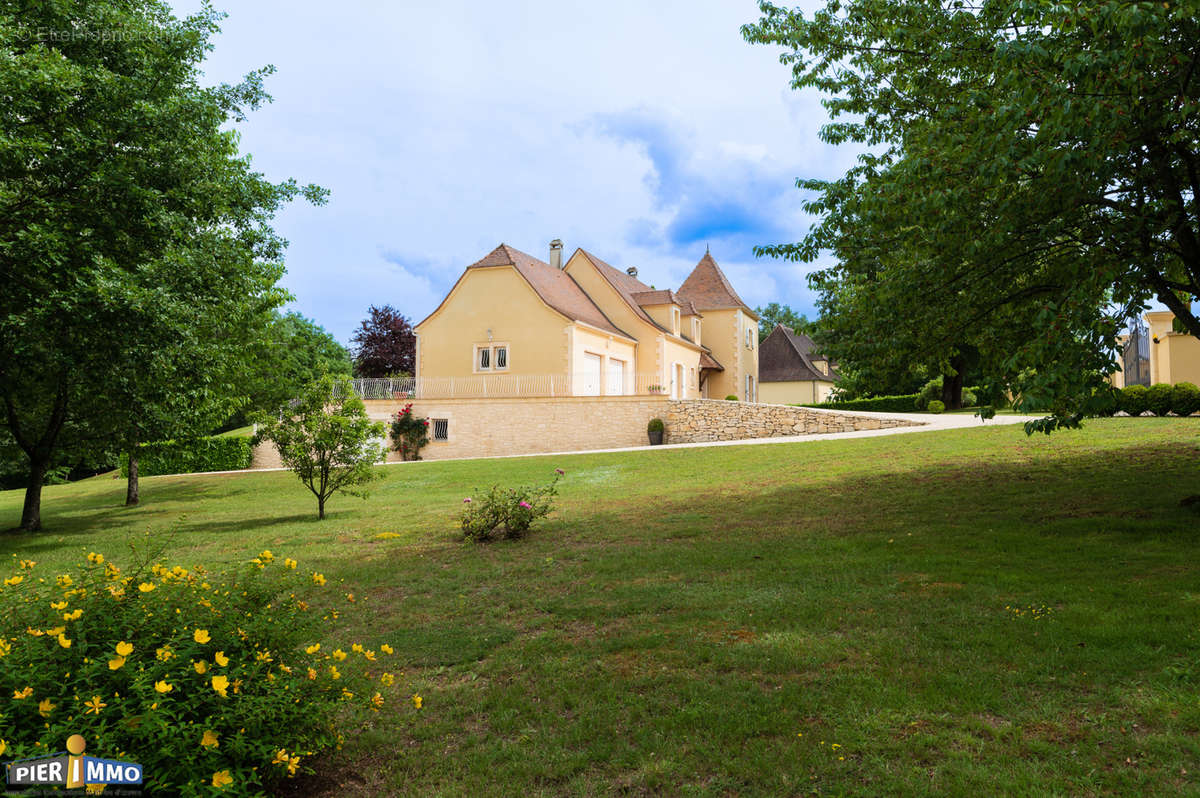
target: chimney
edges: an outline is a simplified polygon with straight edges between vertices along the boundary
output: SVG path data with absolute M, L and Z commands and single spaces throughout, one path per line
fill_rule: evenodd
M 626 271 L 629 276 L 637 278 L 638 272 L 637 267 L 632 266 L 628 267 Z
M 550 265 L 557 269 L 563 269 L 562 256 L 563 242 L 559 239 L 555 239 L 550 242 Z

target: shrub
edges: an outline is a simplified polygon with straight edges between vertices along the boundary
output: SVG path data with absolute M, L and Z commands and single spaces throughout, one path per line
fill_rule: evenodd
M 394 449 L 400 453 L 403 461 L 416 461 L 421 459 L 420 450 L 429 443 L 428 432 L 429 422 L 426 418 L 414 416 L 412 412 L 412 403 L 408 403 L 394 418 L 391 425 L 391 437 Z
M 1138 416 L 1148 408 L 1148 388 L 1141 385 L 1132 385 L 1124 388 L 1119 392 L 1118 401 L 1119 409 L 1132 416 Z
M 650 432 L 662 432 L 665 428 L 664 422 L 659 418 L 653 418 L 648 422 L 647 431 Z
M 736 395 L 730 394 L 725 397 L 726 402 L 727 401 L 739 401 L 738 397 Z
M 945 411 L 945 404 L 940 400 L 929 400 L 927 407 L 929 413 L 940 414 Z
M 930 402 L 941 397 L 943 385 L 943 378 L 939 376 L 925 384 L 915 398 L 914 405 L 917 410 L 927 410 Z
M 1200 388 L 1191 382 L 1182 382 L 1173 386 L 1171 395 L 1172 409 L 1178 416 L 1187 416 L 1200 411 Z
M 311 772 L 305 762 L 311 755 L 341 745 L 337 725 L 344 703 L 351 700 L 378 711 L 395 676 L 384 672 L 390 646 L 327 651 L 318 643 L 323 618 L 299 596 L 325 582 L 321 574 L 301 574 L 294 559 L 279 560 L 266 550 L 244 567 L 227 575 L 157 563 L 134 565 L 127 573 L 95 552 L 68 573 L 39 575 L 33 561 L 21 560 L 0 588 L 0 608 L 15 634 L 0 639 L 0 701 L 6 758 L 32 758 L 61 750 L 68 735 L 81 734 L 93 755 L 130 760 L 143 765 L 148 794 L 190 796 L 212 794 L 214 786 L 225 784 L 234 795 L 256 795 L 300 771 Z
M 1151 386 L 1147 390 L 1147 408 L 1158 416 L 1166 416 L 1172 409 L 1172 400 L 1173 386 L 1166 383 L 1160 383 Z
M 909 413 L 913 411 L 917 394 L 883 396 L 865 399 L 838 400 L 815 404 L 804 404 L 799 406 L 844 410 L 858 410 L 878 412 Z
M 964 389 L 962 393 L 962 408 L 970 408 L 976 406 L 978 400 L 976 394 L 972 391 L 968 389 Z
M 553 510 L 553 499 L 557 492 L 557 483 L 565 472 L 556 468 L 554 479 L 548 484 L 540 487 L 524 486 L 513 489 L 504 489 L 494 485 L 485 495 L 476 492 L 475 496 L 464 499 L 464 508 L 460 521 L 461 529 L 465 538 L 477 542 L 485 542 L 497 539 L 520 538 L 528 531 L 535 520 L 546 516 Z
M 185 440 L 171 440 L 139 445 L 138 468 L 140 476 L 217 471 L 230 471 L 248 468 L 252 458 L 251 440 L 245 437 L 227 436 L 214 436 Z M 122 478 L 128 476 L 128 453 L 121 455 L 120 464 Z

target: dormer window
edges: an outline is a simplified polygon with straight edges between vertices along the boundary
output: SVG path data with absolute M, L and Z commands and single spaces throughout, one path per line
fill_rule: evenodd
M 701 326 L 699 320 L 693 317 L 692 322 L 692 338 L 695 344 L 701 344 L 700 337 Z
M 679 308 L 672 308 L 672 333 L 679 336 L 680 330 L 680 312 Z

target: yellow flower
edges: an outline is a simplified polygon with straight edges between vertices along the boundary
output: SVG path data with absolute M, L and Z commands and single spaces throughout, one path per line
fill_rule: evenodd
M 323 574 L 318 573 L 314 572 L 312 579 L 315 584 L 322 586 L 326 584 L 326 579 Z
M 115 649 L 117 654 L 122 657 L 126 657 L 130 655 L 134 649 L 133 645 L 124 641 L 122 641 L 117 644 Z
M 156 589 L 156 585 L 151 582 L 144 582 L 140 583 L 138 588 L 140 592 L 145 593 L 151 592 Z
M 29 697 L 33 693 L 33 689 L 31 686 L 27 686 L 22 690 L 18 691 L 14 690 L 13 698 L 16 700 L 21 700 Z
M 83 613 L 82 609 L 77 608 L 77 609 L 69 613 L 63 614 L 63 619 L 66 621 L 72 621 L 77 620 L 81 617 Z
M 386 655 L 390 655 L 394 653 L 394 649 L 390 645 L 385 643 L 380 646 L 380 651 Z
M 202 747 L 210 748 L 219 747 L 219 741 L 216 733 L 211 730 L 206 730 L 202 737 L 201 743 Z
M 24 577 L 21 575 L 14 575 L 14 576 L 4 580 L 4 584 L 7 586 L 15 586 L 21 583 Z
M 44 717 L 48 717 L 57 705 L 53 704 L 48 698 L 39 702 L 38 709 L 39 713 Z
M 3 755 L 7 749 L 7 742 L 1 739 L 0 740 L 0 755 Z
M 58 576 L 56 580 L 59 587 L 64 589 L 68 588 L 73 584 L 73 580 L 69 574 L 63 574 Z
M 168 644 L 164 646 L 156 649 L 156 658 L 161 661 L 165 662 L 174 657 L 174 653 L 172 649 Z
M 343 651 L 339 648 L 333 651 L 331 656 L 337 661 L 342 661 L 346 659 L 348 655 Z
M 55 637 L 61 634 L 65 631 L 65 626 L 60 626 L 45 630 L 45 634 L 50 636 Z
M 419 694 L 415 694 L 411 697 L 415 708 L 419 710 L 422 708 L 423 698 Z
M 298 565 L 297 561 L 291 558 L 286 558 L 284 562 L 285 567 L 289 569 L 295 569 Z
M 88 561 L 98 565 L 104 563 L 105 559 L 103 555 L 95 552 L 90 552 L 87 557 Z
M 376 711 L 383 706 L 384 702 L 382 695 L 377 691 L 372 698 L 371 701 L 374 710 Z
M 341 696 L 343 700 L 348 700 L 354 697 L 354 693 L 350 691 L 346 688 L 343 687 Z
M 362 644 L 354 643 L 351 648 L 354 653 L 360 653 L 364 650 Z
M 340 679 L 341 675 L 336 666 L 330 666 L 330 674 L 332 679 L 336 680 Z
M 164 680 L 160 680 L 154 683 L 155 690 L 161 694 L 171 693 L 174 689 L 173 685 L 169 684 Z
M 289 777 L 293 776 L 297 771 L 300 762 L 300 758 L 298 755 L 294 755 L 289 758 L 287 766 Z
M 66 609 L 69 603 L 65 600 L 60 602 L 51 602 L 51 607 L 56 610 L 60 611 Z
M 305 648 L 306 654 L 314 654 L 318 652 L 321 647 L 321 643 L 315 643 Z
M 314 680 L 317 678 L 317 674 L 316 670 L 311 667 L 307 669 L 307 675 L 310 680 Z
M 20 568 L 27 570 L 32 568 L 36 565 L 36 561 L 22 559 L 19 563 Z
M 108 661 L 108 665 L 111 670 L 118 670 L 123 667 L 126 662 L 126 657 L 117 657 Z
M 363 652 L 364 657 L 369 661 L 375 661 L 376 657 L 375 652 L 371 650 L 367 650 Z
M 381 683 L 385 686 L 391 686 L 394 682 L 395 678 L 393 674 L 384 672 L 380 679 Z
M 227 666 L 229 661 L 227 657 L 223 651 L 219 651 L 214 654 L 214 659 L 219 666 L 223 667 Z
M 233 778 L 228 770 L 222 770 L 214 773 L 212 777 L 212 786 L 218 789 L 223 789 L 233 783 Z
M 44 634 L 42 630 L 38 629 L 34 629 L 30 627 L 27 627 L 27 633 L 32 636 L 39 637 Z
M 196 643 L 203 644 L 210 642 L 211 638 L 209 632 L 204 629 L 196 629 L 193 636 Z
M 273 561 L 274 557 L 273 553 L 269 550 L 265 550 L 259 554 L 259 558 L 263 561 L 267 563 L 271 563 Z
M 208 666 L 206 661 L 203 660 L 199 661 L 194 661 L 192 664 L 197 674 L 203 675 L 207 672 Z
M 223 675 L 218 675 L 213 677 L 212 676 L 211 684 L 214 690 L 223 697 L 227 697 L 227 690 L 229 685 L 229 681 L 227 677 Z
M 69 649 L 71 646 L 73 641 L 65 637 L 61 632 L 57 637 L 57 640 L 60 646 L 65 649 Z
M 89 701 L 84 702 L 88 709 L 85 714 L 88 713 L 99 714 L 102 708 L 106 707 L 108 705 L 102 702 L 100 696 L 93 696 Z

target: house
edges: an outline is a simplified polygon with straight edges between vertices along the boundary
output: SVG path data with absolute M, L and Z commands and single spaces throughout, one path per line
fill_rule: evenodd
M 1182 382 L 1200 384 L 1200 339 L 1186 332 L 1176 331 L 1175 316 L 1171 311 L 1155 311 L 1144 314 L 1145 325 L 1135 320 L 1131 325 L 1130 333 L 1118 339 L 1122 349 L 1119 368 L 1110 378 L 1114 386 L 1119 388 L 1135 384 L 1151 385 L 1159 383 L 1176 384 Z
M 761 344 L 759 358 L 761 401 L 776 404 L 814 404 L 828 400 L 838 377 L 836 367 L 825 357 L 817 352 L 814 342 L 805 334 L 798 334 L 784 325 L 777 325 Z
M 463 397 L 664 395 L 674 398 L 723 397 L 730 393 L 751 401 L 757 396 L 757 316 L 741 301 L 711 255 L 706 253 L 679 290 L 656 289 L 638 280 L 636 268 L 618 269 L 580 248 L 564 264 L 561 241 L 552 241 L 547 263 L 503 243 L 464 271 L 441 304 L 417 326 L 416 382 L 422 395 Z

